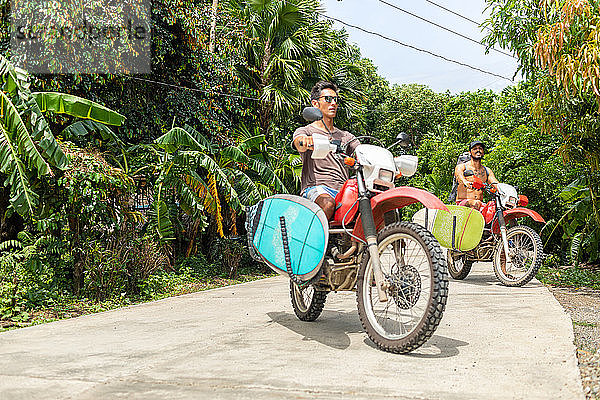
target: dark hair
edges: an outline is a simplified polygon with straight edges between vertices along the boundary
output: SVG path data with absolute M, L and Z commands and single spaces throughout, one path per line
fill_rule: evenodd
M 327 89 L 331 89 L 338 93 L 338 89 L 336 85 L 332 82 L 326 81 L 321 80 L 316 83 L 311 90 L 311 93 L 310 100 L 318 100 L 318 99 L 321 95 L 322 90 Z

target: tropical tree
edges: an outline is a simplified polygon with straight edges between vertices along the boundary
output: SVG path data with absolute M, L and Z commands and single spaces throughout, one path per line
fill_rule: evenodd
M 39 194 L 34 191 L 31 179 L 54 174 L 52 167 L 62 170 L 68 169 L 69 161 L 53 134 L 43 114 L 45 112 L 63 113 L 72 116 L 113 125 L 122 125 L 123 116 L 98 104 L 79 97 L 61 93 L 35 92 L 30 91 L 29 77 L 26 71 L 16 68 L 5 58 L 0 55 L 0 80 L 2 89 L 0 93 L 1 101 L 0 171 L 4 176 L 4 183 L 10 191 L 8 212 L 15 211 L 23 216 L 31 216 L 36 213 L 39 201 Z
M 600 106 L 600 58 L 598 26 L 600 19 L 600 4 L 586 0 L 548 0 L 541 1 L 487 0 L 492 13 L 487 25 L 492 31 L 486 39 L 488 46 L 497 43 L 516 52 L 520 62 L 520 68 L 528 77 L 535 78 L 538 89 L 538 95 L 530 110 L 544 131 L 562 137 L 562 144 L 557 148 L 566 164 L 582 166 L 588 170 L 584 175 L 588 191 L 579 192 L 589 197 L 593 217 L 590 221 L 596 226 L 600 226 L 600 138 L 597 133 L 600 120 L 598 113 Z M 583 252 L 594 261 L 598 260 L 597 242 L 590 244 Z M 568 235 L 570 240 L 574 240 L 576 236 Z M 564 231 L 570 232 L 567 226 Z M 580 185 L 578 180 L 574 185 Z
M 224 3 L 225 11 L 236 20 L 244 22 L 246 36 L 237 41 L 245 62 L 237 65 L 238 76 L 260 97 L 261 101 L 258 107 L 258 123 L 267 140 L 271 140 L 269 128 L 272 120 L 285 121 L 298 115 L 302 104 L 308 104 L 309 95 L 308 90 L 319 79 L 329 79 L 339 84 L 342 93 L 347 99 L 346 112 L 350 113 L 353 106 L 363 94 L 359 89 L 361 70 L 352 63 L 357 60 L 358 50 L 348 45 L 346 33 L 331 30 L 330 23 L 318 19 L 320 4 L 318 0 L 286 0 L 282 1 L 264 0 L 229 0 Z
M 447 95 L 435 93 L 426 85 L 410 84 L 408 85 L 394 85 L 388 93 L 382 107 L 382 111 L 385 115 L 385 120 L 378 126 L 377 134 L 390 142 L 394 142 L 397 134 L 404 131 L 411 134 L 413 140 L 418 146 L 429 134 L 438 133 L 440 125 L 445 121 L 445 110 L 448 99 Z
M 175 230 L 172 217 L 174 205 L 178 203 L 182 211 L 193 219 L 194 235 L 201 233 L 206 226 L 208 217 L 213 221 L 217 232 L 221 237 L 225 236 L 226 221 L 229 221 L 229 232 L 233 234 L 237 232 L 236 217 L 245 207 L 274 192 L 284 192 L 285 188 L 282 182 L 271 168 L 259 159 L 247 154 L 255 147 L 265 142 L 264 136 L 250 137 L 236 145 L 218 146 L 213 144 L 191 126 L 187 125 L 183 127 L 174 127 L 154 142 L 159 160 L 157 167 L 159 172 L 155 187 L 155 195 L 151 213 L 151 229 L 162 241 L 175 239 Z M 191 237 L 188 249 L 193 245 L 195 237 Z
M 34 215 L 39 202 L 39 195 L 33 190 L 33 186 L 30 182 L 32 177 L 39 177 L 53 174 L 51 166 L 64 170 L 68 165 L 68 160 L 53 136 L 29 87 L 27 72 L 16 68 L 4 57 L 0 55 L 0 82 L 1 86 L 0 97 L 1 116 L 0 155 L 0 171 L 4 185 L 10 191 L 8 211 L 15 211 L 22 215 Z

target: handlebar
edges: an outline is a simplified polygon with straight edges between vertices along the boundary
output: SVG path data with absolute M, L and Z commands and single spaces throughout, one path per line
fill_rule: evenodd
M 480 178 L 476 177 L 475 177 L 473 182 L 471 182 L 471 187 L 474 189 L 479 190 L 486 189 L 486 191 L 494 195 L 497 191 L 497 187 L 492 186 L 497 184 L 497 182 L 491 183 L 492 184 L 487 183 L 483 183 Z

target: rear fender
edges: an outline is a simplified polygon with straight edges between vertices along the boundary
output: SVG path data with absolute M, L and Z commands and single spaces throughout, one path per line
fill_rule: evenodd
M 527 217 L 531 217 L 534 221 L 538 222 L 545 223 L 544 219 L 540 214 L 533 210 L 527 208 L 521 207 L 518 207 L 504 211 L 504 218 L 506 223 L 514 219 L 518 218 Z M 499 225 L 497 220 L 495 219 L 491 230 L 495 233 L 499 233 Z
M 377 195 L 371 199 L 371 207 L 373 211 L 374 220 L 378 231 L 382 229 L 384 224 L 384 214 L 389 211 L 402 208 L 411 204 L 419 202 L 423 204 L 426 208 L 442 210 L 448 212 L 448 209 L 439 198 L 427 191 L 412 187 L 403 186 L 391 189 Z M 353 229 L 353 235 L 363 240 L 365 239 L 360 214 Z

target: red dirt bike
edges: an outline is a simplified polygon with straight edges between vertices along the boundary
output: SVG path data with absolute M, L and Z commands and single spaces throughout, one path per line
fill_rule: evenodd
M 447 270 L 440 245 L 431 233 L 419 225 L 406 221 L 398 221 L 399 209 L 419 201 L 427 208 L 447 210 L 443 203 L 431 193 L 413 187 L 393 187 L 396 174 L 411 176 L 416 171 L 417 157 L 407 155 L 394 158 L 390 151 L 380 146 L 361 144 L 356 147 L 354 158 L 344 155 L 340 147 L 328 142 L 329 151 L 345 158 L 344 162 L 354 170 L 356 176 L 345 183 L 335 199 L 338 207 L 328 229 L 328 246 L 319 272 L 314 278 L 304 282 L 291 276 L 290 288 L 292 305 L 295 313 L 301 321 L 315 321 L 321 313 L 328 293 L 334 291 L 356 291 L 359 318 L 368 336 L 380 349 L 396 353 L 405 353 L 415 350 L 429 339 L 440 323 L 447 299 L 448 289 Z M 309 107 L 302 112 L 307 122 L 322 120 L 322 114 L 317 108 Z M 410 140 L 407 134 L 401 132 L 396 143 L 407 146 Z M 315 139 L 313 154 L 326 154 Z
M 473 188 L 482 189 L 493 196 L 492 200 L 485 204 L 481 210 L 485 221 L 485 226 L 482 239 L 475 249 L 465 252 L 449 249 L 447 255 L 447 262 L 450 275 L 455 279 L 462 280 L 468 275 L 474 262 L 483 261 L 492 261 L 495 274 L 498 280 L 504 285 L 513 287 L 525 285 L 534 277 L 541 265 L 543 257 L 543 247 L 539 235 L 530 227 L 516 224 L 516 218 L 529 217 L 538 222 L 546 222 L 537 212 L 524 207 L 528 204 L 527 196 L 519 195 L 513 186 L 504 183 L 492 184 L 484 184 L 478 177 L 474 177 Z M 465 176 L 473 176 L 473 171 L 466 171 Z

